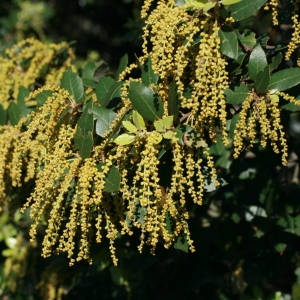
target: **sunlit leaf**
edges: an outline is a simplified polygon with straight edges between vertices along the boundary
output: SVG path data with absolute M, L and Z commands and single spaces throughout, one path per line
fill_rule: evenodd
M 144 129 L 145 127 L 145 123 L 143 117 L 135 110 L 134 109 L 132 116 L 134 125 L 139 129 Z
M 137 127 L 129 121 L 122 121 L 122 123 L 125 129 L 126 128 L 129 132 L 133 133 L 137 131 Z
M 118 136 L 114 141 L 116 144 L 121 145 L 126 145 L 131 143 L 135 140 L 136 136 L 132 134 L 122 134 Z

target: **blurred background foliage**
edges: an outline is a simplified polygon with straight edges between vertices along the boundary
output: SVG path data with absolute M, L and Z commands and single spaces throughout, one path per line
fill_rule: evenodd
M 218 171 L 228 184 L 217 191 L 207 194 L 203 206 L 190 205 L 190 229 L 197 251 L 190 255 L 175 249 L 164 250 L 162 246 L 158 248 L 155 257 L 146 252 L 140 256 L 137 250 L 138 239 L 120 236 L 117 243 L 117 255 L 120 259 L 118 267 L 113 266 L 105 242 L 92 248 L 94 261 L 93 266 L 81 261 L 71 268 L 64 256 L 53 256 L 47 259 L 41 258 L 39 244 L 28 243 L 29 216 L 20 214 L 14 207 L 14 197 L 10 207 L 3 210 L 0 215 L 0 299 L 73 299 L 218 299 L 225 300 L 238 299 L 247 300 L 253 299 L 300 300 L 300 233 L 299 168 L 300 120 L 298 112 L 282 111 L 282 118 L 289 142 L 290 159 L 287 167 L 282 167 L 280 158 L 269 149 L 262 149 L 258 146 L 250 152 L 245 152 L 238 160 L 232 160 L 231 151 L 218 143 L 212 147 L 212 151 L 218 158 L 217 163 Z M 139 12 L 142 0 L 60 0 L 38 1 L 0 0 L 0 53 L 17 41 L 25 37 L 34 36 L 45 42 L 73 41 L 77 57 L 80 61 L 104 59 L 114 71 L 122 55 L 128 53 L 130 61 L 134 61 L 134 54 L 139 55 L 141 50 L 141 22 Z M 270 34 L 270 44 L 285 43 L 290 37 L 290 19 L 289 6 L 292 1 L 285 1 L 280 16 L 284 24 L 275 28 L 270 26 L 270 13 L 263 12 L 240 23 L 240 28 L 250 28 L 259 35 Z M 29 187 L 13 191 L 15 198 L 28 196 Z M 38 237 L 42 240 L 43 230 Z

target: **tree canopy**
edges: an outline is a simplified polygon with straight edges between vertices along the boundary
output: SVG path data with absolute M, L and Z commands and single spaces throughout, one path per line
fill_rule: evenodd
M 300 299 L 299 244 L 300 227 L 299 202 L 299 160 L 300 108 L 299 9 L 300 1 L 192 0 L 98 1 L 16 1 L 3 1 L 0 35 L 0 232 L 1 261 L 0 295 L 6 299 L 185 299 Z

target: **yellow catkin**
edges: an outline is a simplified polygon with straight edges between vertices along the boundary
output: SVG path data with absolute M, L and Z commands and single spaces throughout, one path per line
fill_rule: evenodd
M 47 45 L 33 38 L 28 38 L 18 43 L 9 49 L 6 49 L 4 58 L 0 56 L 0 79 L 3 84 L 0 87 L 0 104 L 5 108 L 7 108 L 11 100 L 16 100 L 21 86 L 30 89 L 34 88 L 36 82 L 40 81 L 46 85 L 58 85 L 62 76 L 64 71 L 70 66 L 75 57 L 73 52 L 66 42 L 63 42 L 59 44 L 53 44 Z M 58 58 L 61 62 L 57 64 Z M 44 72 L 46 72 L 46 77 L 44 78 Z M 25 59 L 27 63 L 24 64 Z

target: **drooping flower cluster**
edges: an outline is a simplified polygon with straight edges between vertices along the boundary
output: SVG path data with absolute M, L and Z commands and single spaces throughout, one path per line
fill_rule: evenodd
M 201 205 L 207 181 L 216 187 L 220 184 L 208 144 L 214 143 L 219 135 L 227 146 L 225 89 L 229 86 L 226 60 L 221 51 L 219 33 L 220 25 L 214 16 L 190 5 L 177 6 L 173 0 L 158 1 L 156 8 L 150 11 L 151 1 L 147 0 L 142 10 L 142 16 L 145 20 L 143 54 L 139 59 L 140 64 L 148 63 L 157 79 L 141 87 L 160 98 L 163 108 L 161 118 L 144 120 L 134 107 L 129 95 L 131 85 L 143 83 L 142 79 L 128 78 L 136 64 L 130 66 L 118 77 L 121 82 L 120 101 L 110 112 L 99 102 L 93 85 L 84 90 L 82 81 L 82 94 L 75 100 L 73 85 L 70 91 L 58 86 L 62 73 L 70 63 L 73 53 L 69 52 L 69 58 L 58 65 L 52 65 L 52 60 L 58 50 L 69 51 L 66 44 L 46 48 L 34 40 L 27 40 L 7 51 L 8 58 L 1 58 L 3 79 L 8 80 L 9 87 L 0 91 L 0 101 L 3 106 L 16 99 L 20 86 L 32 88 L 36 81 L 42 80 L 43 87 L 32 92 L 26 99 L 27 103 L 35 102 L 40 95 L 44 95 L 45 103 L 18 122 L 17 126 L 0 126 L 0 201 L 6 202 L 8 186 L 19 187 L 30 180 L 34 181 L 34 187 L 22 210 L 29 208 L 33 221 L 30 231 L 31 240 L 34 241 L 42 223 L 46 223 L 42 245 L 42 255 L 47 258 L 52 253 L 66 253 L 71 264 L 82 259 L 92 262 L 90 254 L 94 241 L 100 243 L 104 234 L 109 241 L 109 247 L 114 264 L 117 264 L 115 241 L 119 235 L 140 233 L 139 252 L 147 244 L 153 253 L 161 241 L 167 249 L 183 238 L 190 250 L 195 251 L 187 222 L 189 218 L 187 207 L 188 201 Z M 242 104 L 233 144 L 236 158 L 245 145 L 252 147 L 259 132 L 263 148 L 269 139 L 275 152 L 282 151 L 284 164 L 287 156 L 286 142 L 279 116 L 278 97 L 292 101 L 286 94 L 257 94 L 253 90 Z M 103 114 L 108 113 L 109 118 L 104 117 L 106 131 L 99 133 L 94 128 L 94 122 L 99 120 L 98 107 Z M 175 108 L 170 108 L 170 93 L 176 94 Z M 24 57 L 30 60 L 29 66 L 23 66 Z M 82 152 L 90 147 L 88 155 L 83 157 Z M 79 127 L 90 122 L 92 127 Z M 75 74 L 74 81 L 80 81 Z
M 65 41 L 59 44 L 53 44 L 47 45 L 33 38 L 29 38 L 18 43 L 11 48 L 6 50 L 5 56 L 0 58 L 0 78 L 1 82 L 0 91 L 0 104 L 5 108 L 7 108 L 10 102 L 16 100 L 19 92 L 19 88 L 22 86 L 33 90 L 39 85 L 56 85 L 59 83 L 63 73 L 71 64 L 74 59 L 74 55 L 72 50 Z

